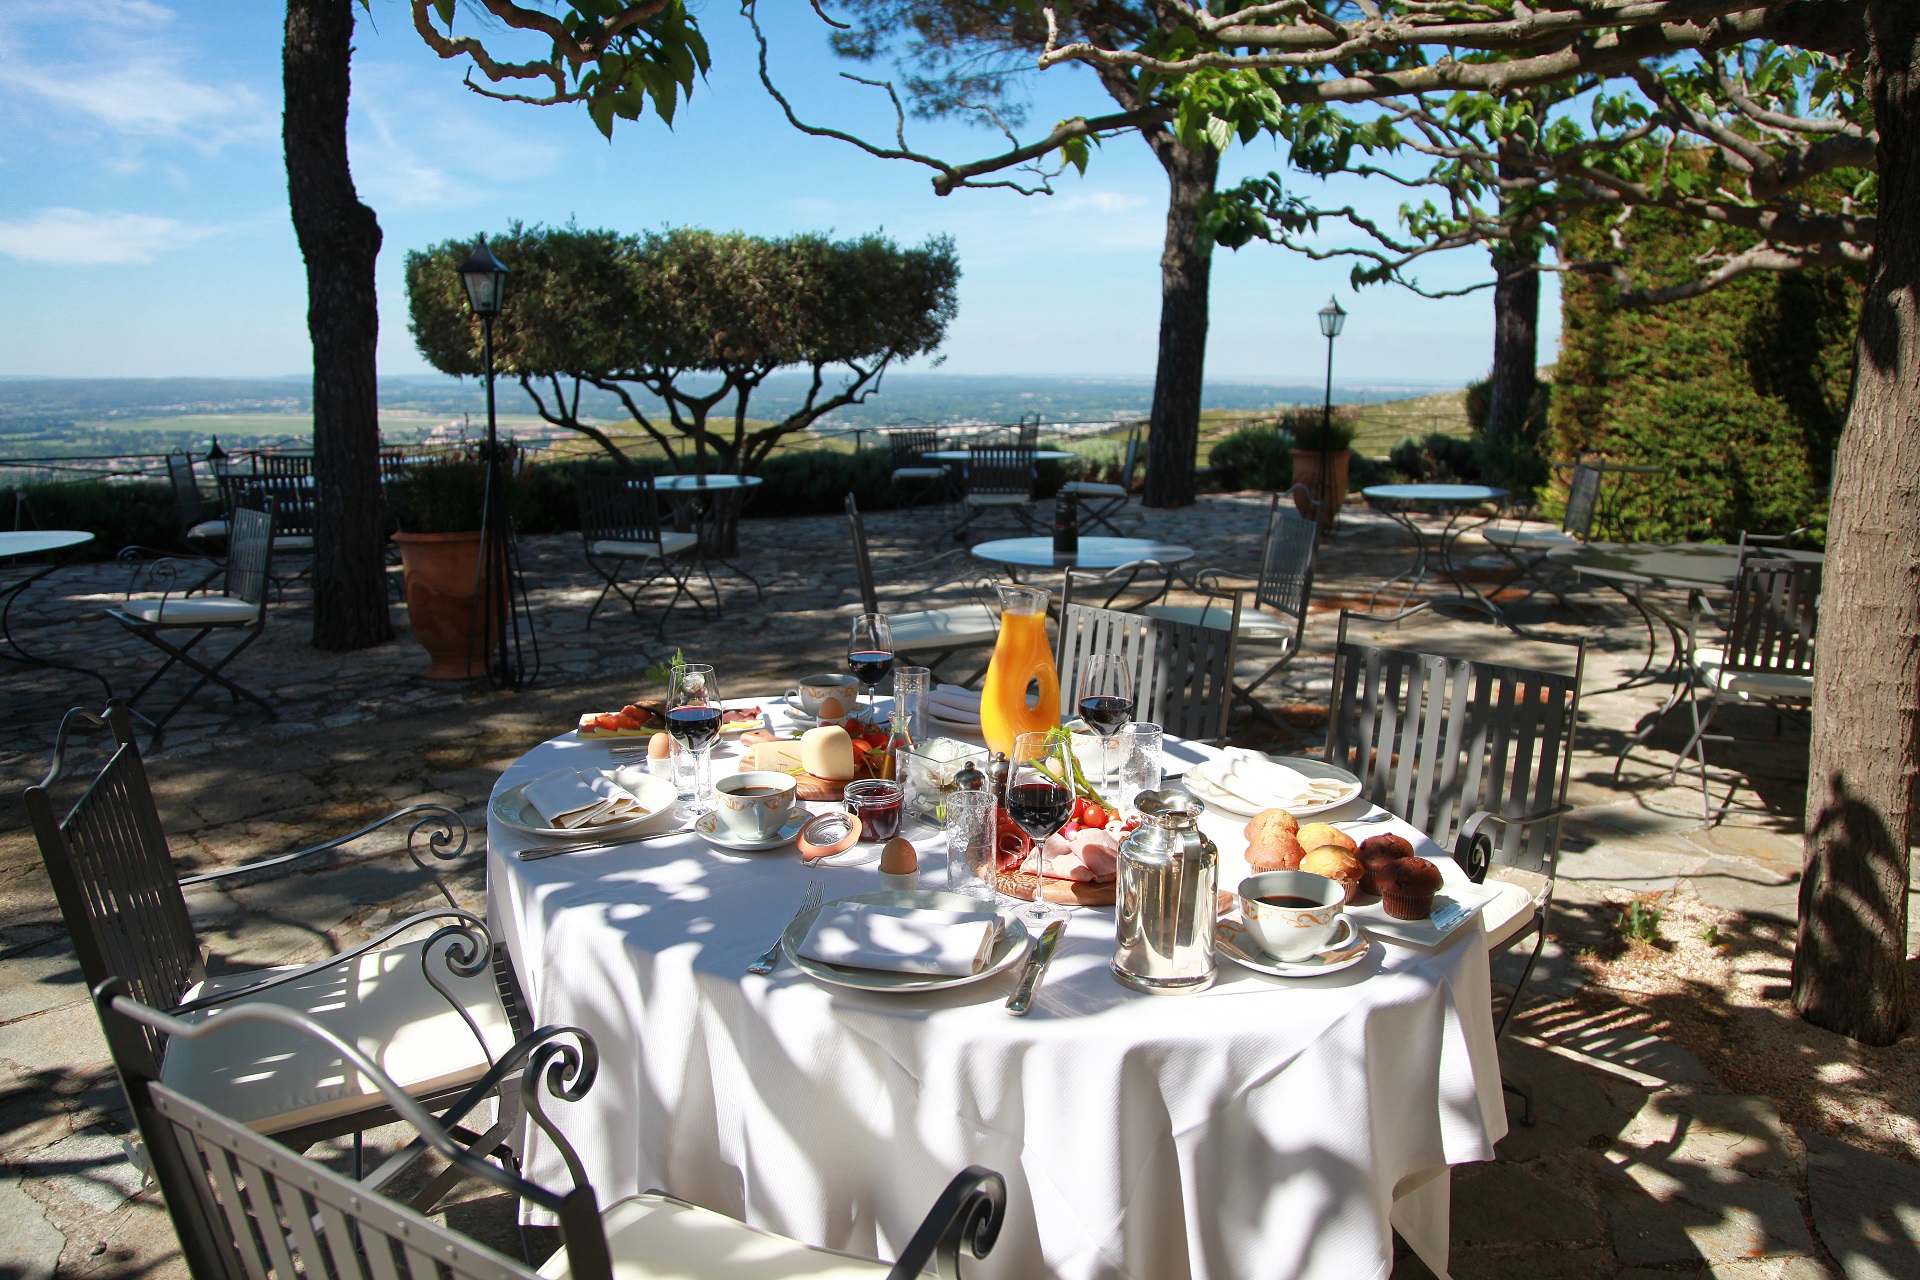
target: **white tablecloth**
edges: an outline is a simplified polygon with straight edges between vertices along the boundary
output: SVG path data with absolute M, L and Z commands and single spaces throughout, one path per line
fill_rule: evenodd
M 1007 1177 L 1010 1213 L 994 1254 L 968 1274 L 998 1277 L 1286 1277 L 1290 1280 L 1375 1280 L 1391 1270 L 1391 1223 L 1444 1276 L 1450 1164 L 1487 1159 L 1507 1129 L 1492 1031 L 1487 957 L 1477 921 L 1434 950 L 1378 944 L 1363 964 L 1317 981 L 1278 982 L 1222 960 L 1218 985 L 1198 997 L 1158 998 L 1131 993 L 1111 978 L 1112 911 L 1077 911 L 1028 1018 L 1005 1014 L 1010 977 L 931 996 L 885 997 L 818 986 L 785 964 L 764 979 L 742 971 L 780 932 L 814 877 L 829 899 L 878 887 L 876 868 L 803 868 L 795 850 L 730 854 L 689 835 L 618 850 L 522 862 L 513 853 L 534 839 L 489 822 L 489 895 L 493 928 L 507 942 L 538 1023 L 582 1026 L 600 1045 L 600 1076 L 585 1101 L 553 1107 L 604 1203 L 653 1187 L 808 1242 L 891 1259 L 949 1178 L 968 1163 L 986 1165 Z M 532 750 L 501 777 L 504 788 L 562 764 L 605 764 L 606 749 L 565 735 Z M 1207 815 L 1202 826 L 1221 847 L 1223 890 L 1246 875 L 1240 820 Z M 911 830 L 922 852 L 922 887 L 944 888 L 943 837 Z M 566 1185 L 558 1160 L 534 1144 L 532 1172 L 549 1185 Z M 1416 839 L 1452 880 L 1462 875 L 1433 845 Z

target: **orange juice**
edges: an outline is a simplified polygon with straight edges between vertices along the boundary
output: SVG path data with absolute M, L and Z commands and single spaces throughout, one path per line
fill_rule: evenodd
M 1020 733 L 1055 729 L 1060 723 L 1060 701 L 1058 677 L 1046 628 L 1046 591 L 1041 589 L 1000 586 L 1003 608 L 999 635 L 982 690 L 981 713 L 982 733 L 990 750 L 1007 754 L 1010 759 Z M 1030 701 L 1029 690 L 1037 683 L 1038 697 Z

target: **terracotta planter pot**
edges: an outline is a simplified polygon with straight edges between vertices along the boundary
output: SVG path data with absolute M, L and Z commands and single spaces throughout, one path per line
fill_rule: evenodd
M 1351 450 L 1342 449 L 1326 453 L 1328 471 L 1327 502 L 1321 513 L 1321 528 L 1329 532 L 1336 527 L 1340 510 L 1347 496 Z M 1320 493 L 1321 453 L 1314 449 L 1290 449 L 1294 482 L 1305 485 L 1318 497 Z
M 472 643 L 475 624 L 481 533 L 473 532 L 437 534 L 397 533 L 392 536 L 400 549 L 410 624 L 416 639 L 433 660 L 423 673 L 427 679 L 457 681 L 479 678 L 485 674 L 484 647 Z

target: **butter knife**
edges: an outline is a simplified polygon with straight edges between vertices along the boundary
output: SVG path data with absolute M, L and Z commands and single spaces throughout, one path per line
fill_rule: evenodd
M 538 860 L 562 854 L 607 851 L 654 840 L 687 834 L 695 829 L 691 824 L 669 830 L 641 835 L 617 841 L 547 845 L 531 847 L 518 851 L 516 855 L 519 860 L 526 861 Z
M 1006 1010 L 1013 1016 L 1023 1016 L 1028 1013 L 1031 1000 L 1040 980 L 1051 960 L 1066 926 L 1066 920 L 1056 920 L 1046 927 L 1027 961 L 1015 990 L 1006 1003 Z

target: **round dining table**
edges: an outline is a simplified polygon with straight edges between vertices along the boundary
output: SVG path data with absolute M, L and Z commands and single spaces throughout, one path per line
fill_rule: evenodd
M 1274 979 L 1222 959 L 1216 984 L 1196 996 L 1150 997 L 1121 986 L 1109 972 L 1116 923 L 1112 908 L 1075 910 L 1026 1018 L 1005 1010 L 1019 968 L 940 993 L 884 994 L 819 984 L 784 961 L 765 977 L 745 970 L 783 930 L 815 880 L 829 901 L 881 887 L 876 865 L 804 866 L 794 846 L 737 854 L 686 833 L 593 851 L 540 856 L 542 841 L 488 819 L 489 922 L 511 957 L 537 1023 L 580 1026 L 598 1043 L 599 1076 L 584 1099 L 547 1108 L 577 1150 L 602 1205 L 653 1187 L 809 1244 L 895 1258 L 949 1177 L 972 1163 L 999 1171 L 1008 1181 L 1008 1217 L 991 1257 L 966 1269 L 974 1277 L 1289 1277 L 1293 1280 L 1381 1280 L 1392 1267 L 1394 1230 L 1444 1275 L 1451 1164 L 1490 1159 L 1507 1126 L 1493 1032 L 1485 934 L 1476 916 L 1431 947 L 1375 942 L 1356 966 L 1316 979 Z M 608 747 L 567 732 L 536 747 L 504 771 L 495 794 L 556 768 L 608 768 Z M 1199 821 L 1221 852 L 1220 886 L 1232 890 L 1247 872 L 1242 817 L 1208 813 Z M 909 823 L 924 888 L 944 888 L 944 833 Z M 1465 874 L 1427 838 L 1396 820 L 1360 831 L 1398 830 L 1457 884 Z M 558 1155 L 528 1134 L 530 1172 L 548 1186 L 568 1185 Z M 1169 771 L 1212 748 L 1171 740 Z M 729 738 L 716 748 L 715 777 L 733 772 L 738 750 Z M 1328 818 L 1369 816 L 1358 799 Z M 769 708 L 769 727 L 790 727 Z
M 764 477 L 727 473 L 699 475 L 665 474 L 653 476 L 653 486 L 673 508 L 675 527 L 699 533 L 702 550 L 716 562 L 754 584 L 757 592 L 762 589 L 758 579 L 725 556 L 738 555 L 738 510 L 749 491 L 764 484 Z
M 1398 608 L 1402 610 L 1428 575 L 1429 562 L 1435 564 L 1462 600 L 1472 603 L 1498 620 L 1502 613 L 1491 600 L 1463 580 L 1452 559 L 1459 535 L 1491 521 L 1510 495 L 1507 489 L 1475 484 L 1415 483 L 1369 486 L 1361 491 L 1369 503 L 1408 532 L 1414 542 L 1415 554 L 1412 566 L 1377 585 L 1369 597 L 1367 610 L 1371 613 L 1375 597 L 1402 579 L 1408 579 Z M 1412 511 L 1440 515 L 1446 521 L 1433 543 L 1431 555 L 1427 533 L 1411 517 Z M 1472 516 L 1491 504 L 1494 509 L 1476 522 Z
M 920 454 L 922 460 L 946 464 L 964 464 L 970 460 L 971 454 L 968 449 L 946 449 Z M 1077 456 L 1069 451 L 1050 449 L 1034 449 L 1032 459 L 1036 462 L 1053 462 L 1069 460 Z
M 19 569 L 19 576 L 0 584 L 0 657 L 19 666 L 65 670 L 91 677 L 101 683 L 109 700 L 113 695 L 111 684 L 98 670 L 45 658 L 26 649 L 13 634 L 12 617 L 14 606 L 26 589 L 50 575 L 64 563 L 57 553 L 74 549 L 95 540 L 93 532 L 74 530 L 24 530 L 20 531 L 0 531 L 0 566 Z M 46 563 L 36 566 L 18 566 L 17 562 L 46 556 Z

